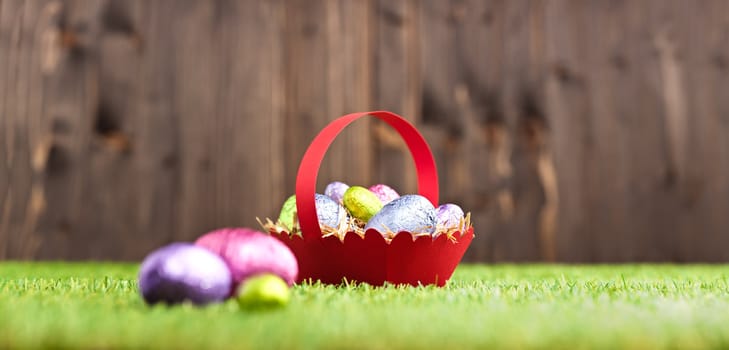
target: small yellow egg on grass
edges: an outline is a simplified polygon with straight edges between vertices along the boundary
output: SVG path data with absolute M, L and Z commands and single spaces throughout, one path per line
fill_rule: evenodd
M 244 281 L 238 288 L 236 298 L 240 307 L 247 309 L 266 309 L 282 307 L 288 304 L 290 297 L 290 291 L 289 287 L 285 281 L 276 275 L 272 274 L 261 274 L 250 278 Z

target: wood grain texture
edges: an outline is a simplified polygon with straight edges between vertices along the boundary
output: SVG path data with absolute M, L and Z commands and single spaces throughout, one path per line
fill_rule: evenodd
M 305 1 L 287 2 L 286 11 L 286 123 L 285 127 L 286 143 L 285 147 L 286 161 L 286 195 L 294 194 L 295 178 L 300 160 L 310 142 L 322 128 L 337 117 L 349 113 L 366 110 L 371 107 L 370 46 L 369 30 L 370 26 L 370 4 L 366 2 L 328 1 L 315 2 Z M 319 187 L 323 189 L 327 183 L 336 180 L 365 185 L 369 182 L 373 159 L 370 142 L 370 120 L 360 120 L 343 132 L 333 144 L 323 162 L 319 174 Z M 268 215 L 276 216 L 278 212 L 273 212 Z
M 373 25 L 374 39 L 373 85 L 374 105 L 378 109 L 390 110 L 406 118 L 411 122 L 417 123 L 419 119 L 421 98 L 420 46 L 419 37 L 421 19 L 420 2 L 409 0 L 400 0 L 396 1 L 375 1 Z M 414 165 L 407 151 L 407 147 L 394 130 L 384 123 L 375 121 L 372 124 L 376 163 L 373 181 L 377 183 L 386 183 L 400 192 L 411 193 L 417 190 L 417 180 Z
M 393 110 L 415 123 L 430 143 L 439 165 L 442 202 L 456 202 L 472 213 L 477 235 L 465 258 L 472 261 L 562 261 L 567 262 L 692 261 L 728 261 L 729 186 L 729 4 L 722 0 L 680 1 L 475 0 L 245 1 L 0 0 L 0 259 L 62 259 L 137 260 L 156 247 L 175 240 L 189 240 L 220 226 L 257 226 L 256 217 L 276 217 L 282 201 L 293 192 L 299 160 L 312 138 L 331 120 L 346 113 L 374 109 Z M 362 185 L 385 182 L 405 193 L 416 191 L 416 175 L 405 145 L 391 129 L 374 119 L 356 122 L 335 141 L 320 170 L 319 189 L 334 179 Z

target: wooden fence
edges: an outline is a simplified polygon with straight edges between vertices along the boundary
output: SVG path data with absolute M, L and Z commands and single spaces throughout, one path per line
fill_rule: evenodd
M 467 254 L 469 260 L 597 262 L 626 261 L 729 261 L 729 2 L 669 0 L 633 1 L 438 1 L 298 1 L 0 0 L 0 259 L 139 259 L 152 249 L 173 240 L 191 240 L 207 230 L 222 226 L 257 226 L 255 217 L 275 217 L 282 201 L 292 193 L 298 161 L 315 133 L 333 118 L 354 111 L 386 109 L 401 113 L 417 124 L 432 145 L 439 165 L 443 201 L 457 202 L 472 212 L 478 236 Z M 398 136 L 377 121 L 359 121 L 335 143 L 320 174 L 320 185 L 336 179 L 355 184 L 389 183 L 403 192 L 415 192 L 414 168 Z

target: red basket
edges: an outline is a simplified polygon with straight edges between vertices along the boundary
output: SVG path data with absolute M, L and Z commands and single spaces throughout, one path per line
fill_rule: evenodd
M 451 239 L 442 233 L 436 239 L 429 236 L 414 237 L 408 232 L 400 232 L 388 243 L 377 230 L 369 229 L 363 237 L 353 232 L 347 232 L 343 241 L 335 236 L 323 237 L 317 218 L 315 203 L 315 190 L 318 172 L 324 155 L 336 136 L 348 125 L 360 117 L 371 116 L 381 119 L 397 130 L 406 143 L 415 162 L 418 176 L 418 192 L 438 207 L 439 190 L 436 165 L 428 144 L 415 127 L 402 117 L 388 111 L 376 111 L 349 114 L 335 120 L 323 129 L 312 142 L 303 157 L 298 171 L 296 186 L 297 210 L 302 236 L 290 235 L 286 232 L 278 233 L 272 229 L 271 234 L 287 245 L 296 256 L 299 266 L 298 282 L 306 280 L 317 280 L 329 284 L 339 284 L 344 280 L 368 283 L 372 285 L 381 285 L 387 282 L 394 284 L 431 285 L 443 286 L 449 279 L 474 237 L 473 228 L 469 227 L 464 233 L 456 232 Z

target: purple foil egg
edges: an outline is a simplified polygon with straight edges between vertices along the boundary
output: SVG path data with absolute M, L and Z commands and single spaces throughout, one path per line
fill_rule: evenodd
M 344 194 L 350 186 L 342 182 L 335 181 L 327 185 L 325 189 L 324 195 L 328 196 L 340 205 L 344 202 L 342 201 Z
M 464 212 L 459 206 L 454 204 L 449 203 L 440 205 L 436 210 L 436 221 L 438 226 L 448 229 L 456 227 L 460 230 L 463 228 L 458 225 L 460 225 L 464 216 Z
M 239 283 L 251 276 L 266 273 L 271 273 L 277 275 L 291 285 L 295 282 L 298 274 L 298 264 L 294 255 L 288 247 L 274 237 L 255 230 L 244 228 L 225 228 L 210 232 L 200 237 L 194 244 L 205 248 L 221 256 L 228 266 L 232 274 L 234 285 L 232 291 L 236 288 Z
M 220 257 L 203 248 L 187 243 L 172 243 L 153 252 L 145 258 L 141 266 L 138 278 L 140 291 L 145 301 L 150 304 L 161 302 L 172 304 L 188 301 L 200 305 L 223 301 L 229 294 L 232 284 L 232 277 L 227 265 Z
M 425 233 L 434 234 L 436 225 L 435 216 L 435 210 L 431 202 L 424 197 L 419 195 L 405 195 L 394 200 L 387 204 L 367 222 L 365 229 L 375 229 L 382 234 L 403 232 L 418 233 Z
M 370 187 L 369 190 L 375 194 L 380 200 L 383 204 L 387 204 L 396 199 L 400 197 L 397 191 L 387 185 L 383 184 L 378 184 Z

